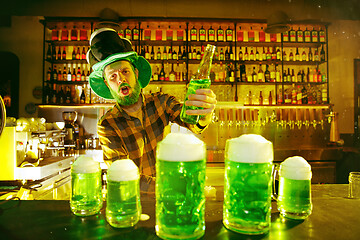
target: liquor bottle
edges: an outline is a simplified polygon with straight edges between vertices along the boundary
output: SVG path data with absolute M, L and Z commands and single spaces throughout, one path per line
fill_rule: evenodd
M 269 65 L 267 63 L 266 66 L 265 75 L 264 73 L 265 77 L 265 82 L 271 82 L 270 73 L 269 69 Z
M 282 33 L 283 42 L 289 42 L 289 31 L 285 31 L 287 32 Z
M 86 100 L 85 94 L 85 90 L 83 86 L 82 89 L 80 97 L 80 104 L 85 104 Z
M 259 105 L 263 105 L 263 100 L 262 91 L 260 91 L 259 96 Z
M 79 60 L 81 57 L 80 51 L 80 47 L 77 47 L 76 55 L 76 59 Z
M 118 36 L 121 38 L 124 38 L 124 29 L 120 28 L 118 32 Z M 94 100 L 95 102 L 95 99 Z
M 277 54 L 274 46 L 272 49 L 271 58 L 271 60 L 276 60 L 277 58 Z
M 197 59 L 197 55 L 196 48 L 194 45 L 192 55 L 192 59 L 195 60 Z
M 68 104 L 72 103 L 72 99 L 71 94 L 70 87 L 67 87 L 66 90 L 65 99 L 65 103 Z
M 240 47 L 239 50 L 239 61 L 243 61 L 244 59 L 243 52 L 242 51 L 242 47 Z
M 168 55 L 166 47 L 167 48 L 165 45 L 161 54 L 161 56 L 162 60 L 168 60 Z
M 80 39 L 81 41 L 85 41 L 88 40 L 88 36 L 87 31 L 84 25 L 83 26 L 81 30 L 80 28 Z
M 72 53 L 72 60 L 75 60 L 76 58 L 76 48 L 74 45 Z
M 168 41 L 172 41 L 173 39 L 173 29 L 172 31 L 170 24 L 169 27 L 166 31 L 166 40 Z
M 314 61 L 319 61 L 320 60 L 319 55 L 318 49 L 316 48 L 315 47 L 314 57 Z
M 215 31 L 212 27 L 211 25 L 210 27 L 207 32 L 208 32 L 208 41 L 213 41 L 211 42 L 215 41 Z
M 228 50 L 228 48 L 226 48 L 225 53 L 225 60 L 228 61 L 230 60 L 230 54 Z
M 260 59 L 260 60 L 264 60 L 265 62 L 266 58 L 266 52 L 265 47 L 263 47 L 262 56 Z
M 287 82 L 291 82 L 292 77 L 291 79 L 290 67 L 289 69 L 288 67 L 288 72 L 286 76 L 287 78 Z
M 325 60 L 325 52 L 322 44 L 320 52 L 320 61 L 324 62 Z
M 61 60 L 62 55 L 61 48 L 59 45 L 57 53 L 57 58 L 55 59 L 60 60 Z
M 70 66 L 67 74 L 67 81 L 71 81 L 72 80 L 72 76 Z
M 250 54 L 249 55 L 249 59 L 250 61 L 254 61 L 255 60 L 254 51 L 253 53 L 253 49 L 251 46 Z
M 149 60 L 150 59 L 149 46 L 146 46 L 145 51 L 145 57 L 144 55 L 145 59 Z
M 272 95 L 272 91 L 269 91 L 268 103 L 269 105 L 273 105 Z
M 220 48 L 220 52 L 219 59 L 221 61 L 225 60 L 224 51 L 223 53 L 223 48 Z
M 151 29 L 150 29 L 148 24 L 145 30 L 144 28 L 144 40 L 151 40 Z
M 280 87 L 279 92 L 276 97 L 276 103 L 278 104 L 282 104 L 283 102 L 283 92 L 281 88 Z
M 279 47 L 277 47 L 276 54 L 276 60 L 280 60 L 279 61 L 281 60 L 281 52 Z
M 71 32 L 70 37 L 71 41 L 77 41 L 78 39 L 78 29 L 77 31 L 75 24 L 71 30 Z
M 178 30 L 177 31 L 177 40 L 180 41 L 184 41 L 184 31 L 181 27 L 181 25 L 180 25 Z
M 176 79 L 176 75 L 174 69 L 174 64 L 171 64 L 172 68 L 171 66 L 171 70 L 169 74 L 169 81 L 174 82 Z
M 85 81 L 85 73 L 83 68 L 81 75 L 81 79 L 79 80 L 84 81 Z
M 264 75 L 264 73 L 262 69 L 262 65 L 260 63 L 259 65 L 259 69 L 257 74 L 257 78 L 258 82 L 265 82 Z
M 313 56 L 312 51 L 310 46 L 309 48 L 308 57 L 308 61 L 313 61 Z
M 294 61 L 294 57 L 293 54 L 292 49 L 290 49 L 289 60 L 290 61 Z
M 308 98 L 307 91 L 305 87 L 304 85 L 301 91 L 302 98 L 301 100 L 301 104 L 308 104 Z
M 252 80 L 252 82 L 258 82 L 258 80 L 257 75 L 255 71 L 255 67 L 253 67 Z
M 244 34 L 241 28 L 241 26 L 239 26 L 239 30 L 237 32 L 237 41 L 239 42 L 243 42 L 244 38 Z
M 245 76 L 247 75 L 246 72 L 246 68 L 244 64 L 243 63 L 240 67 L 241 77 L 241 82 L 246 82 L 247 81 L 247 77 Z
M 278 65 L 279 64 L 275 64 L 275 81 L 277 82 L 281 82 L 281 76 L 280 71 Z
M 315 30 L 315 26 L 311 32 L 311 40 L 313 43 L 317 43 L 319 41 L 318 36 L 318 32 L 319 31 Z
M 272 63 L 270 68 L 269 66 L 270 71 L 269 69 L 270 73 L 270 82 L 276 82 L 276 70 L 273 64 Z
M 86 54 L 85 47 L 82 48 L 81 58 L 82 60 L 86 60 Z
M 161 69 L 159 75 L 159 81 L 165 81 L 165 76 L 164 63 L 162 63 Z
M 248 61 L 249 59 L 249 55 L 247 49 L 247 47 L 245 47 L 244 60 L 244 61 Z
M 53 84 L 53 88 L 51 92 L 51 103 L 56 104 L 57 102 L 57 89 L 56 84 Z
M 139 30 L 136 25 L 135 25 L 133 29 L 132 30 L 132 40 L 134 41 L 138 41 L 139 39 Z
M 296 104 L 297 102 L 297 91 L 295 87 L 295 84 L 292 84 L 291 91 L 291 100 L 292 98 L 291 104 Z
M 156 57 L 155 60 L 162 60 L 160 47 L 159 46 L 156 53 Z
M 152 46 L 152 49 L 150 55 L 150 59 L 153 60 L 155 59 L 155 55 L 154 50 L 155 46 Z
M 228 28 L 226 30 L 226 41 L 228 42 L 232 42 L 233 40 L 233 31 L 230 27 L 229 25 Z
M 291 82 L 296 82 L 297 80 L 294 73 L 294 69 L 292 69 L 291 78 Z
M 255 56 L 254 60 L 259 61 L 260 60 L 260 56 L 257 46 L 256 49 Z
M 197 41 L 197 29 L 195 27 L 194 25 L 192 29 L 190 29 L 190 41 Z
M 295 60 L 296 61 L 300 61 L 300 55 L 298 49 L 298 47 L 296 47 Z
M 301 61 L 306 61 L 307 60 L 306 51 L 305 53 L 305 48 L 303 48 L 302 56 L 301 57 Z
M 173 48 L 172 55 L 172 59 L 174 60 L 178 60 L 178 55 L 175 49 L 176 48 Z
M 51 67 L 49 67 L 47 73 L 46 77 L 46 81 L 51 81 L 52 77 L 52 74 Z
M 228 47 L 230 48 L 229 52 L 230 60 L 235 60 L 234 55 L 232 48 L 232 46 Z
M 297 74 L 297 78 L 296 76 L 297 79 L 297 82 L 302 82 L 302 75 L 300 69 Z
M 251 26 L 250 29 L 248 32 L 248 42 L 254 42 L 255 38 L 255 35 L 253 30 Z
M 80 67 L 78 67 L 76 75 L 76 81 L 81 81 L 81 72 Z
M 311 31 L 306 28 L 304 32 L 304 42 L 311 42 Z
M 319 34 L 319 42 L 321 43 L 325 43 L 326 41 L 325 31 L 321 28 L 320 27 Z
M 159 79 L 159 69 L 157 66 L 156 69 L 153 74 L 153 81 L 158 81 Z
M 64 104 L 65 102 L 65 93 L 63 89 L 63 88 L 62 86 L 58 94 L 57 101 L 59 104 Z
M 131 41 L 132 39 L 132 32 L 129 26 L 127 26 L 127 28 L 125 30 L 125 38 Z
M 73 71 L 71 75 L 71 81 L 76 81 L 76 75 L 75 68 L 74 66 Z
M 184 60 L 186 60 L 187 56 L 186 50 L 184 46 L 183 48 L 182 55 L 181 59 Z
M 184 102 L 185 103 L 188 99 L 189 94 L 194 94 L 197 89 L 202 88 L 209 88 L 211 83 L 210 78 L 210 74 L 212 61 L 216 46 L 208 44 L 205 51 L 204 55 L 201 61 L 197 71 L 191 79 L 188 88 Z M 182 110 L 180 114 L 180 117 L 183 122 L 186 122 L 190 124 L 195 124 L 199 122 L 200 116 L 198 115 L 188 115 L 186 114 L 186 110 L 190 109 L 194 109 L 194 107 L 190 107 L 185 104 L 183 104 Z
M 51 30 L 51 40 L 54 41 L 58 41 L 59 39 L 59 29 L 58 31 L 56 24 L 54 28 L 54 29 Z
M 57 69 L 56 65 L 54 65 L 52 73 L 52 79 L 53 81 L 57 81 L 57 75 L 58 77 Z
M 300 85 L 297 86 L 296 95 L 296 104 L 302 104 L 302 90 L 300 89 Z
M 289 32 L 289 38 L 290 42 L 296 42 L 296 31 L 292 28 L 294 27 L 292 27 Z
M 206 31 L 203 26 L 199 29 L 199 41 L 206 41 Z
M 217 31 L 217 41 L 219 42 L 223 42 L 224 40 L 224 31 L 221 27 L 220 25 Z
M 66 60 L 66 50 L 64 45 L 62 53 L 62 59 L 65 60 Z
M 273 42 L 277 42 L 277 34 L 275 33 L 270 33 L 270 41 Z
M 261 27 L 261 30 L 259 32 L 259 42 L 265 42 L 265 33 L 263 29 L 263 27 Z
M 297 42 L 303 42 L 304 40 L 304 33 L 300 28 L 300 26 L 296 32 L 297 40 Z
M 268 46 L 266 56 L 266 60 L 269 61 L 271 60 L 271 55 L 272 55 L 270 50 L 270 46 L 269 48 Z
M 65 25 L 61 32 L 61 40 L 64 41 L 68 41 L 69 37 L 69 33 Z
M 283 57 L 282 55 L 283 61 L 289 61 L 289 60 L 286 54 L 285 49 L 283 52 Z
M 57 79 L 58 81 L 62 81 L 63 80 L 62 77 L 63 75 L 60 66 L 59 69 L 57 73 Z

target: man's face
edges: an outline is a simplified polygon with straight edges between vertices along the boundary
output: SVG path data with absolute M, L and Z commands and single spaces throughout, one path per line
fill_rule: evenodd
M 126 61 L 117 61 L 106 66 L 104 70 L 104 75 L 106 83 L 109 88 L 112 95 L 117 102 L 121 105 L 126 106 L 130 106 L 138 101 L 141 89 L 140 85 L 137 79 L 138 77 L 138 70 L 133 67 L 130 62 Z

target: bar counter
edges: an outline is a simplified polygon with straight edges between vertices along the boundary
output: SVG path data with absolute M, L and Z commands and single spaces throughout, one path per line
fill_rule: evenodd
M 113 228 L 106 222 L 105 213 L 105 203 L 100 213 L 94 216 L 84 217 L 77 217 L 71 213 L 68 200 L 28 200 L 1 202 L 0 207 L 0 239 L 7 239 L 114 239 L 138 239 L 142 240 L 149 239 L 159 239 L 155 233 L 155 197 L 148 195 L 142 195 L 142 206 L 143 214 L 149 215 L 150 219 L 146 221 L 140 221 L 134 228 L 120 229 Z M 276 202 L 272 202 L 272 221 L 270 232 L 264 235 L 243 235 L 229 231 L 222 225 L 222 188 L 217 188 L 216 198 L 206 200 L 206 230 L 203 239 L 273 239 L 282 240 L 287 239 L 291 240 L 302 239 L 360 239 L 360 199 L 348 199 L 348 184 L 324 184 L 322 185 L 312 185 L 312 192 L 313 212 L 305 221 L 295 221 L 280 218 L 279 213 L 276 207 Z

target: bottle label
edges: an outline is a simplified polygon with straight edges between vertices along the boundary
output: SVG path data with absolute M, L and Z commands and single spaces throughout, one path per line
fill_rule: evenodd
M 297 41 L 299 42 L 303 42 L 303 32 L 301 31 L 297 31 Z
M 283 40 L 284 42 L 288 42 L 289 40 L 289 32 L 287 31 L 283 33 Z
M 197 41 L 197 30 L 195 29 L 191 29 L 190 32 L 190 40 L 193 41 Z
M 215 41 L 215 30 L 211 29 L 208 31 L 208 41 Z
M 229 41 L 233 41 L 233 31 L 231 29 L 227 29 L 226 32 L 226 40 Z
M 319 39 L 321 43 L 324 43 L 325 41 L 325 32 L 323 31 L 319 31 Z
M 305 42 L 311 42 L 311 36 L 310 31 L 306 31 L 305 30 L 304 35 Z
M 200 29 L 199 32 L 199 41 L 205 41 L 206 39 L 206 33 L 205 29 Z
M 221 29 L 220 28 L 217 32 L 217 40 L 220 41 L 224 41 L 224 31 Z
M 296 42 L 296 32 L 294 31 L 290 31 L 290 42 Z
M 131 30 L 130 29 L 126 29 L 125 32 L 125 38 L 128 38 L 126 39 L 131 40 Z
M 315 31 L 312 31 L 312 42 L 318 42 L 318 35 L 317 31 L 313 30 Z
M 133 32 L 133 40 L 135 41 L 139 40 L 139 30 L 138 29 L 134 29 Z

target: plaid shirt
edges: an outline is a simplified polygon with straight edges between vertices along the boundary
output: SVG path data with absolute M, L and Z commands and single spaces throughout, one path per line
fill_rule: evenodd
M 156 93 L 151 95 L 142 95 L 143 102 L 142 106 L 143 118 L 143 125 L 138 118 L 130 116 L 122 109 L 118 103 L 111 109 L 99 120 L 98 127 L 98 133 L 104 156 L 104 161 L 109 165 L 114 160 L 129 158 L 139 167 L 142 178 L 146 178 L 148 183 L 154 180 L 155 175 L 156 149 L 157 143 L 165 137 L 164 128 L 169 125 L 170 121 L 188 128 L 195 133 L 200 133 L 205 129 L 201 129 L 195 125 L 190 125 L 183 123 L 180 119 L 180 114 L 182 106 L 174 97 L 167 94 L 160 93 Z

